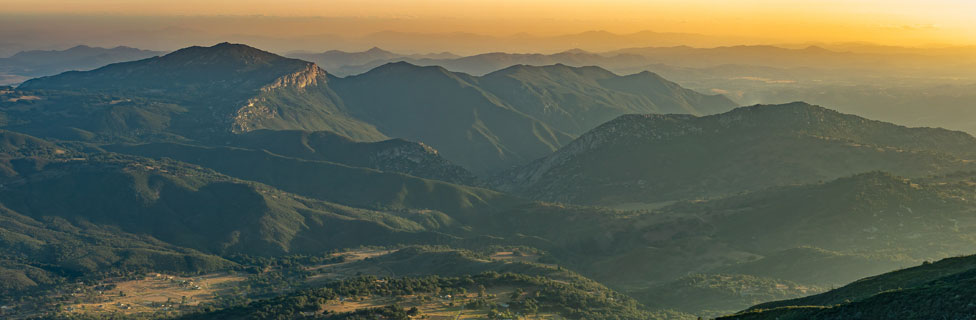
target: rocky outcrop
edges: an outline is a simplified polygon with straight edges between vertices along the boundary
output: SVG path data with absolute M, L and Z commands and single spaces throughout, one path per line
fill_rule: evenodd
M 308 63 L 302 70 L 277 78 L 276 80 L 260 89 L 262 92 L 266 92 L 281 88 L 289 87 L 293 88 L 302 89 L 308 86 L 312 86 L 316 85 L 321 81 L 325 82 L 326 72 L 313 63 Z

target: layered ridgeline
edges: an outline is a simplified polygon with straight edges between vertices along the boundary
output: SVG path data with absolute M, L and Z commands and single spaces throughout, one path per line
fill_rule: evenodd
M 480 78 L 438 67 L 420 67 L 406 63 L 385 64 L 361 75 L 339 78 L 328 75 L 314 63 L 283 57 L 243 45 L 223 43 L 210 47 L 190 47 L 159 57 L 111 65 L 87 72 L 71 72 L 31 80 L 4 94 L 0 107 L 6 128 L 39 136 L 73 140 L 200 140 L 212 142 L 222 136 L 262 129 L 281 130 L 330 131 L 358 141 L 376 141 L 394 137 L 423 142 L 439 150 L 444 157 L 480 175 L 522 164 L 550 153 L 580 134 L 612 118 L 626 113 L 645 112 L 708 114 L 727 110 L 736 106 L 726 98 L 696 93 L 648 73 L 621 77 L 599 68 L 573 68 L 562 65 L 543 67 L 514 67 Z
M 773 186 L 816 182 L 879 169 L 911 178 L 972 168 L 969 160 L 976 157 L 976 139 L 966 133 L 932 128 L 909 128 L 841 113 L 799 102 L 783 105 L 760 105 L 739 108 L 723 114 L 700 117 L 688 115 L 626 115 L 609 122 L 585 134 L 553 154 L 508 172 L 497 179 L 497 188 L 546 200 L 597 204 L 648 203 L 680 199 L 713 197 Z
M 72 72 L 30 80 L 19 86 L 20 95 L 34 97 L 30 99 L 15 99 L 2 107 L 10 128 L 33 134 L 74 138 L 78 136 L 66 136 L 68 131 L 112 137 L 139 137 L 165 133 L 198 138 L 229 132 L 245 132 L 258 129 L 330 130 L 356 139 L 377 140 L 386 138 L 372 126 L 354 119 L 346 114 L 339 98 L 329 89 L 325 72 L 312 63 L 283 57 L 243 45 L 223 43 L 210 47 L 190 47 L 159 57 L 110 65 L 90 71 Z
M 946 259 L 932 263 L 927 262 L 919 266 L 896 271 L 862 279 L 843 287 L 820 294 L 802 298 L 764 303 L 755 306 L 745 311 L 721 319 L 962 319 L 971 318 L 976 309 L 976 305 L 971 302 L 976 296 L 976 256 L 965 256 Z
M 461 57 L 448 52 L 423 54 L 404 54 L 387 51 L 377 47 L 373 47 L 365 51 L 359 52 L 349 52 L 338 50 L 331 50 L 319 53 L 301 52 L 297 52 L 286 54 L 286 56 L 313 62 L 332 73 L 342 76 L 360 74 L 385 63 L 399 61 L 443 61 L 446 59 L 456 59 Z M 493 71 L 501 68 L 501 67 L 490 70 Z
M 479 78 L 480 85 L 525 113 L 543 121 L 556 129 L 578 135 L 622 114 L 643 113 L 708 115 L 728 111 L 736 105 L 722 95 L 705 95 L 684 88 L 653 73 L 645 72 L 624 76 L 620 76 L 599 67 L 573 67 L 557 64 L 541 67 L 518 65 L 493 72 Z
M 647 112 L 707 114 L 729 110 L 736 105 L 725 97 L 705 95 L 685 89 L 650 73 L 620 76 L 596 67 L 577 68 L 560 65 L 541 67 L 516 66 L 480 77 L 451 72 L 438 66 L 424 67 L 401 62 L 387 64 L 360 75 L 331 80 L 331 85 L 355 116 L 374 125 L 387 135 L 421 140 L 440 150 L 445 157 L 477 172 L 491 171 L 522 163 L 546 155 L 582 133 L 622 114 Z
M 525 65 L 542 66 L 560 64 L 579 67 L 594 66 L 614 70 L 633 70 L 651 64 L 653 60 L 634 54 L 600 54 L 574 49 L 552 54 L 525 54 L 494 52 L 461 57 L 447 53 L 414 55 L 399 54 L 376 48 L 361 52 L 347 52 L 334 50 L 321 53 L 296 53 L 288 56 L 318 63 L 332 73 L 342 76 L 359 74 L 386 63 L 402 61 L 424 66 L 441 66 L 453 71 L 480 76 L 515 65 Z
M 356 117 L 374 125 L 387 135 L 422 141 L 437 148 L 444 157 L 479 173 L 495 170 L 526 162 L 549 153 L 571 140 L 573 136 L 567 133 L 555 130 L 543 122 L 521 112 L 475 84 L 476 79 L 465 74 L 452 73 L 440 67 L 420 67 L 404 63 L 395 63 L 382 66 L 360 75 L 331 80 L 332 86 Z

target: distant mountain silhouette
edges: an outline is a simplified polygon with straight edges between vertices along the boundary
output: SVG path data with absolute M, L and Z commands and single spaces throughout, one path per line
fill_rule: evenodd
M 292 53 L 287 56 L 313 62 L 330 72 L 335 72 L 347 66 L 377 65 L 391 61 L 404 60 L 431 59 L 453 59 L 461 57 L 447 52 L 440 53 L 420 54 L 400 54 L 384 50 L 377 47 L 374 47 L 368 50 L 360 52 L 349 52 L 338 50 L 332 50 L 320 53 Z
M 36 77 L 52 75 L 72 70 L 89 70 L 113 63 L 142 59 L 160 55 L 165 52 L 145 50 L 121 46 L 113 48 L 103 48 L 80 45 L 64 50 L 36 50 L 19 52 L 8 58 L 0 58 L 0 85 L 20 82 L 12 77 L 27 79 Z M 4 81 L 4 76 L 12 78 Z

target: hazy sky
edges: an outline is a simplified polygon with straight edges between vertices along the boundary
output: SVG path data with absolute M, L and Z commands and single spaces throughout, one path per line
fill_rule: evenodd
M 693 33 L 772 43 L 833 42 L 871 42 L 883 44 L 920 46 L 933 44 L 968 45 L 976 44 L 976 0 L 723 0 L 717 1 L 695 0 L 668 1 L 628 0 L 342 0 L 278 0 L 274 1 L 232 0 L 0 0 L 0 28 L 7 30 L 0 45 L 26 47 L 43 45 L 37 37 L 84 40 L 100 35 L 120 42 L 138 40 L 144 42 L 168 30 L 205 32 L 217 38 L 227 34 L 283 38 L 331 34 L 353 36 L 386 30 L 428 33 L 464 32 L 484 35 L 505 36 L 521 33 L 536 35 L 554 35 L 596 30 L 624 33 L 642 31 Z

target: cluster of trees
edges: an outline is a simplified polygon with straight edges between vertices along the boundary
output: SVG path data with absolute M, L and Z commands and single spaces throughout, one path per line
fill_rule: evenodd
M 346 257 L 342 255 L 336 255 L 339 251 L 334 250 L 318 255 L 298 255 L 276 256 L 256 256 L 245 254 L 237 254 L 231 255 L 228 259 L 241 265 L 240 270 L 256 273 L 261 271 L 268 267 L 273 267 L 292 268 L 313 265 L 331 264 L 344 262 Z
M 494 310 L 494 314 L 502 318 L 515 313 L 530 314 L 541 312 L 557 313 L 572 319 L 638 319 L 653 318 L 651 314 L 635 301 L 594 283 L 574 281 L 568 284 L 554 281 L 545 277 L 508 273 L 486 272 L 481 274 L 456 277 L 429 276 L 413 278 L 381 279 L 374 276 L 367 276 L 332 282 L 317 288 L 299 291 L 289 295 L 277 297 L 219 310 L 207 310 L 187 317 L 187 319 L 286 319 L 301 315 L 334 318 L 363 319 L 378 316 L 388 319 L 404 319 L 411 310 L 404 310 L 397 306 L 355 311 L 351 313 L 325 315 L 316 313 L 326 302 L 334 299 L 376 296 L 394 297 L 418 294 L 451 295 L 482 291 L 484 287 L 509 286 L 522 289 L 506 308 L 493 303 L 484 302 L 471 307 Z

